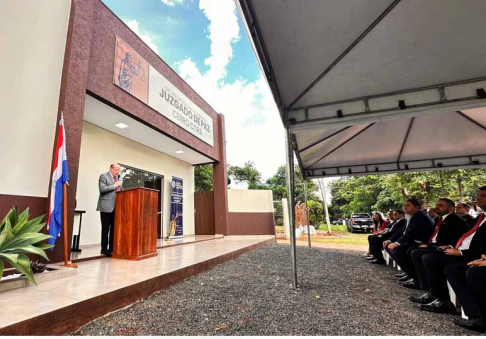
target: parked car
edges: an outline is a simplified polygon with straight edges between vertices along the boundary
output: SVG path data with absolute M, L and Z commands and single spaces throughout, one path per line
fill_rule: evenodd
M 373 228 L 373 221 L 370 215 L 366 213 L 352 213 L 352 214 L 347 223 L 347 231 L 353 233 L 359 230 L 361 230 L 365 232 L 370 231 L 368 232 L 372 232 Z

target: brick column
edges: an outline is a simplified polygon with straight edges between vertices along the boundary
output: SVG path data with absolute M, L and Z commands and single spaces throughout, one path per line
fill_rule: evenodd
M 219 156 L 221 160 L 213 165 L 214 193 L 215 230 L 215 234 L 219 234 L 228 235 L 230 228 L 228 224 L 228 192 L 227 187 L 228 177 L 227 173 L 226 152 L 225 125 L 225 118 L 221 113 L 218 117 L 219 140 L 218 140 L 220 152 Z

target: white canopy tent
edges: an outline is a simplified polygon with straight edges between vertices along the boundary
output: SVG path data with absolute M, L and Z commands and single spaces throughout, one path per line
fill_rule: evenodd
M 288 143 L 289 196 L 293 189 L 293 151 L 306 178 L 477 167 L 486 165 L 486 107 L 486 68 L 486 0 L 271 0 L 238 0 L 239 9 L 279 109 L 283 123 L 287 130 Z M 293 260 L 295 260 L 295 238 L 293 244 Z

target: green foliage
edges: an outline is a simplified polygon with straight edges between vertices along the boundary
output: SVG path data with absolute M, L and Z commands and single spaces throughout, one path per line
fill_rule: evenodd
M 29 212 L 28 208 L 19 215 L 16 206 L 9 211 L 0 224 L 0 276 L 2 276 L 4 266 L 4 262 L 7 262 L 27 277 L 30 282 L 36 284 L 32 270 L 30 260 L 26 254 L 34 254 L 39 255 L 48 260 L 45 250 L 53 247 L 53 245 L 38 243 L 53 237 L 52 236 L 39 233 L 46 223 L 41 223 L 43 216 L 28 220 Z
M 286 166 L 280 166 L 277 171 L 277 173 L 266 181 L 267 187 L 272 190 L 274 200 L 281 200 L 287 197 Z M 294 193 L 295 201 L 305 201 L 304 186 L 304 181 L 302 175 L 298 166 L 296 166 L 294 175 L 295 191 Z M 316 184 L 311 180 L 306 180 L 308 196 L 308 200 L 320 201 L 319 197 L 316 194 L 318 188 Z
M 254 163 L 250 161 L 246 161 L 243 167 L 235 166 L 229 166 L 228 171 L 228 175 L 234 178 L 237 183 L 248 183 L 248 189 L 267 189 L 267 187 L 261 182 L 262 180 L 261 174 L 256 168 Z
M 455 201 L 461 200 L 470 201 L 474 200 L 477 188 L 486 183 L 486 169 L 462 169 L 460 170 L 450 170 L 438 172 L 414 172 L 383 175 L 373 175 L 341 178 L 330 183 L 332 199 L 330 214 L 335 217 L 341 215 L 346 218 L 353 212 L 359 212 L 370 213 L 376 210 L 385 212 L 391 209 L 401 208 L 404 201 L 410 198 L 416 198 L 421 201 L 424 207 L 433 206 L 438 199 L 445 196 Z M 441 174 L 444 185 L 443 193 L 440 181 Z M 462 186 L 462 197 L 460 190 Z
M 320 201 L 308 200 L 308 203 L 309 217 L 311 225 L 315 225 L 317 229 L 319 225 L 323 220 L 324 218 L 323 210 L 323 206 L 321 202 Z
M 195 181 L 195 191 L 197 192 L 210 191 L 214 191 L 213 169 L 213 165 L 201 165 L 195 167 L 194 171 Z

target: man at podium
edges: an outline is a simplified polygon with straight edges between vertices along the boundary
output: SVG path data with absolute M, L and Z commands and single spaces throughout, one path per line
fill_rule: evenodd
M 119 176 L 121 168 L 119 164 L 115 163 L 110 165 L 109 171 L 100 175 L 99 180 L 99 190 L 100 194 L 97 207 L 97 211 L 100 211 L 102 228 L 101 237 L 101 253 L 108 257 L 112 256 L 114 237 L 115 206 L 116 192 L 121 189 L 121 182 Z

